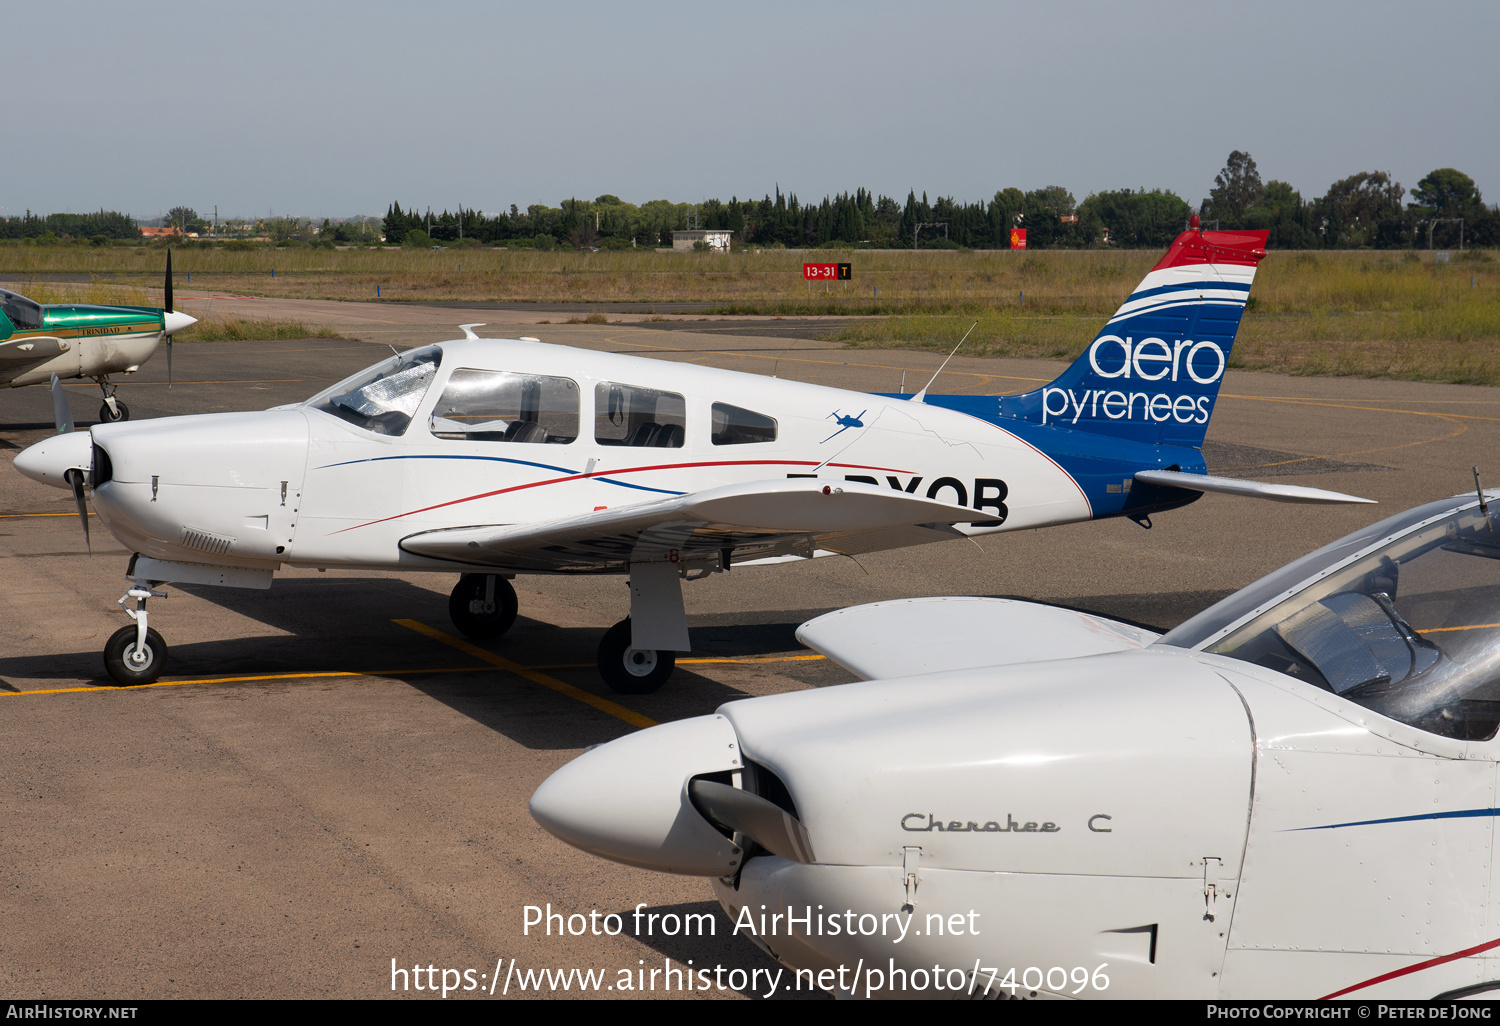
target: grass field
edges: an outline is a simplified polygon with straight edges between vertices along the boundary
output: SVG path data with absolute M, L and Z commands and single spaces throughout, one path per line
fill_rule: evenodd
M 383 300 L 467 300 L 512 302 L 695 303 L 712 313 L 783 316 L 819 314 L 861 317 L 833 336 L 852 345 L 948 349 L 977 320 L 966 352 L 1065 358 L 1078 354 L 1159 256 L 1155 251 L 741 251 L 728 255 L 639 252 L 590 253 L 468 249 L 186 249 L 174 250 L 177 284 L 237 294 L 374 301 L 377 285 Z M 1233 355 L 1233 366 L 1306 374 L 1332 374 L 1500 384 L 1500 262 L 1487 252 L 1454 253 L 1452 262 L 1437 263 L 1431 253 L 1344 251 L 1272 252 L 1263 262 Z M 156 247 L 5 247 L 0 250 L 0 275 L 17 279 L 57 272 L 91 275 L 95 282 L 78 292 L 159 296 L 163 252 Z M 854 263 L 854 281 L 810 286 L 800 278 L 802 261 Z M 32 294 L 39 300 L 48 283 L 37 281 Z

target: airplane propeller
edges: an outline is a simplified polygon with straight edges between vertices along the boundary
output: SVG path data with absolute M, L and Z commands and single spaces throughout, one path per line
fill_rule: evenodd
M 51 377 L 50 387 L 52 396 L 55 426 L 59 435 L 66 435 L 74 432 L 75 426 L 70 407 L 58 376 L 54 373 Z M 79 514 L 89 552 L 92 553 L 89 529 L 86 497 L 84 488 L 85 472 L 81 469 L 75 467 L 64 471 L 63 478 L 71 488 Z
M 173 301 L 172 257 L 170 246 L 167 250 L 164 293 L 164 312 L 169 314 L 174 312 Z M 172 334 L 167 334 L 166 341 L 169 392 L 171 390 L 173 381 L 172 367 L 173 339 Z
M 171 389 L 173 382 L 173 349 L 175 333 L 192 325 L 197 319 L 187 314 L 175 312 L 172 261 L 172 254 L 169 247 L 167 254 L 164 284 L 163 323 L 167 352 L 168 385 Z
M 88 512 L 84 484 L 85 472 L 80 469 L 73 468 L 66 471 L 64 475 L 65 480 L 70 484 L 80 518 L 87 547 L 90 555 L 92 554 L 91 542 L 89 534 Z
M 54 411 L 54 422 L 58 434 L 66 434 L 74 431 L 74 422 L 70 407 L 64 393 L 58 376 L 54 373 L 51 377 L 50 387 Z

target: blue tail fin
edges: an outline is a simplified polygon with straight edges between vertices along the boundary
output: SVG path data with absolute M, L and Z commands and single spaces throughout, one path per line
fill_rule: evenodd
M 1201 448 L 1237 330 L 1268 235 L 1265 231 L 1188 231 L 1181 234 L 1086 350 L 1059 378 L 1038 390 L 1001 399 L 999 423 L 1014 419 L 1150 443 Z

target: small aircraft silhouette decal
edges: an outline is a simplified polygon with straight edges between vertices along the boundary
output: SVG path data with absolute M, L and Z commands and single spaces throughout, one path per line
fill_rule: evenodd
M 842 415 L 836 410 L 828 415 L 827 419 L 834 419 L 840 426 L 839 430 L 823 440 L 823 444 L 845 431 L 851 428 L 864 427 L 862 418 L 868 410 L 862 410 L 859 415 Z

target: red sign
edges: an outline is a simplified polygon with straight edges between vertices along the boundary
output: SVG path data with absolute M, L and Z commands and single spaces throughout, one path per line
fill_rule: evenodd
M 1023 250 L 1027 248 L 1026 239 L 1027 230 L 1023 228 L 1012 228 L 1010 234 L 1010 248 L 1013 250 Z
M 852 280 L 852 263 L 804 263 L 803 268 L 804 280 Z

